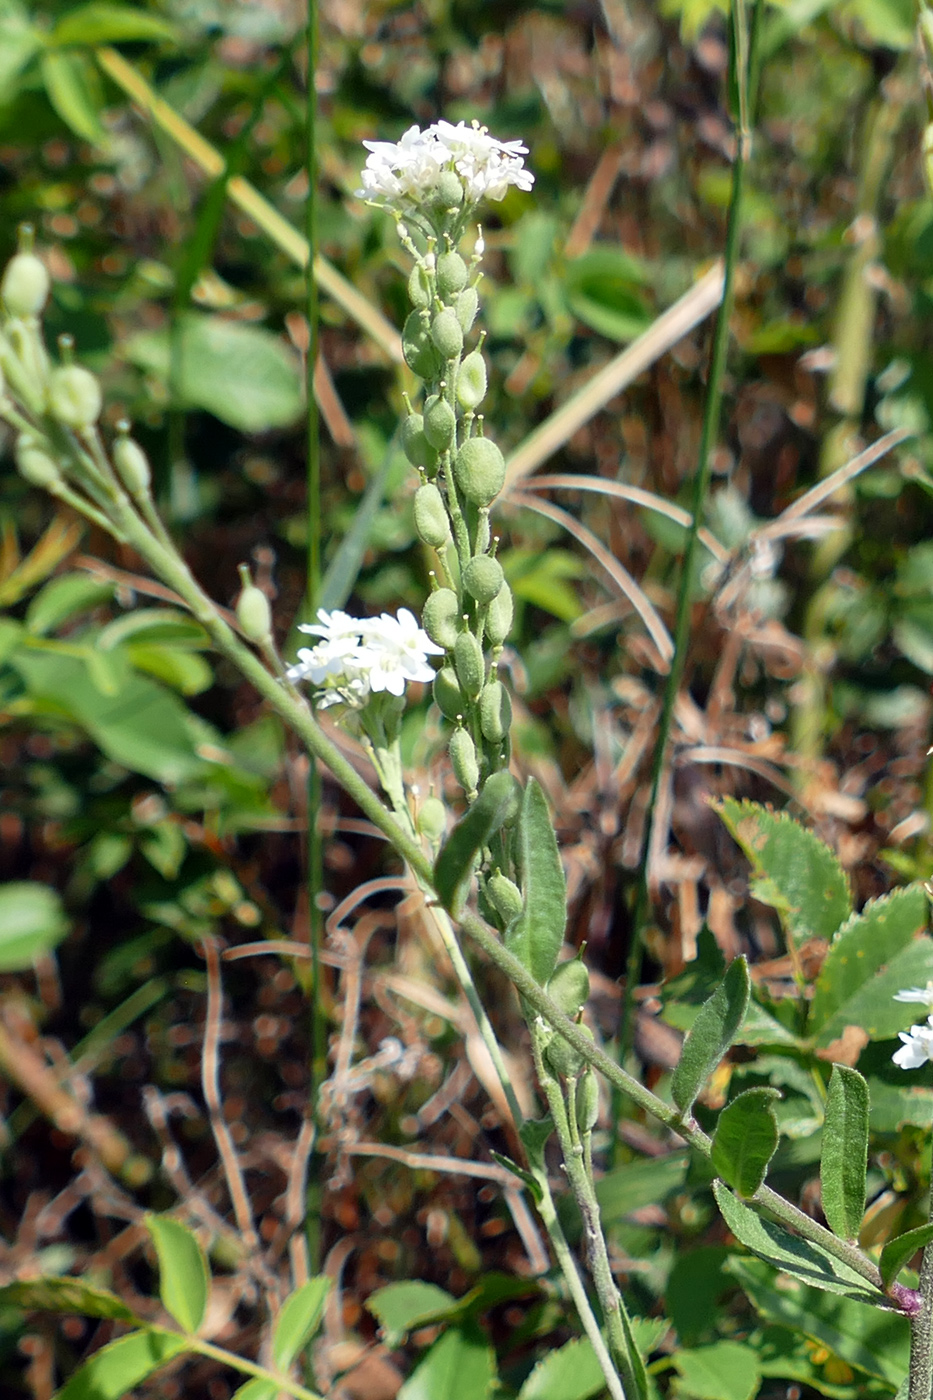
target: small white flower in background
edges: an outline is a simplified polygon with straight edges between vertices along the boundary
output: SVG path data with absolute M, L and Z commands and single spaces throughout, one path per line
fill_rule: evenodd
M 397 696 L 403 694 L 405 682 L 432 682 L 435 672 L 426 659 L 431 655 L 444 655 L 444 649 L 432 642 L 409 609 L 399 610 L 397 618 L 385 613 L 378 618 L 364 620 L 361 625 L 364 648 L 371 658 L 369 680 L 372 691 L 387 691 Z
M 529 151 L 520 140 L 501 142 L 490 136 L 487 129 L 475 121 L 471 124 L 440 121 L 423 131 L 413 125 L 397 143 L 365 141 L 364 145 L 370 153 L 362 173 L 362 189 L 357 192 L 359 196 L 400 209 L 421 204 L 432 192 L 443 170 L 452 170 L 461 178 L 466 204 L 475 204 L 485 197 L 499 202 L 511 184 L 524 191 L 531 190 L 535 177 L 524 166 L 523 158 Z
M 933 981 L 928 981 L 926 988 L 911 988 L 902 990 L 894 995 L 894 1000 L 906 1003 L 920 1003 L 926 1005 L 929 1010 L 933 1011 Z
M 928 1019 L 926 1026 L 916 1025 L 911 1027 L 909 1032 L 900 1032 L 899 1037 L 903 1044 L 893 1055 L 894 1062 L 902 1069 L 917 1069 L 933 1058 L 933 1014 Z
M 298 662 L 286 673 L 290 681 L 307 681 L 320 688 L 314 700 L 320 709 L 341 703 L 360 709 L 372 693 L 387 692 L 400 697 L 408 681 L 431 682 L 435 672 L 426 659 L 429 655 L 443 655 L 443 650 L 432 642 L 409 610 L 401 609 L 397 617 L 386 614 L 370 619 L 356 619 L 339 610 L 329 612 L 320 608 L 317 623 L 303 625 L 298 629 L 321 638 L 314 647 L 298 649 Z

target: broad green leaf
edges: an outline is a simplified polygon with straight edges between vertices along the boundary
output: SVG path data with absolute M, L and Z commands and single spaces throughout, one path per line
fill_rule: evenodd
M 435 888 L 444 906 L 455 916 L 460 912 L 469 891 L 476 856 L 501 827 L 516 803 L 516 782 L 508 772 L 500 771 L 490 775 L 476 799 L 455 827 L 438 854 L 434 874 Z
M 196 1333 L 204 1318 L 210 1287 L 210 1272 L 205 1254 L 194 1234 L 181 1222 L 167 1216 L 147 1215 L 145 1222 L 153 1241 L 158 1258 L 160 1275 L 160 1297 L 164 1307 L 184 1331 L 192 1334 Z
M 22 624 L 12 618 L 0 618 L 0 664 L 6 661 L 8 657 L 20 644 L 23 638 L 24 630 Z
M 742 1197 L 750 1198 L 763 1183 L 768 1166 L 778 1145 L 778 1128 L 772 1105 L 772 1100 L 780 1098 L 779 1090 L 772 1088 L 751 1088 L 739 1094 L 720 1113 L 713 1140 L 711 1160 L 716 1173 Z
M 200 655 L 165 645 L 129 644 L 124 649 L 127 657 L 134 668 L 147 674 L 185 696 L 201 694 L 213 684 L 214 674 L 209 664 Z
M 751 1208 L 743 1204 L 719 1181 L 713 1183 L 713 1190 L 718 1206 L 729 1229 L 744 1246 L 777 1269 L 808 1285 L 824 1290 L 880 1305 L 883 1295 L 860 1275 L 813 1243 L 793 1235 L 775 1222 L 764 1219 Z
M 900 989 L 924 984 L 933 977 L 933 938 L 917 937 L 903 948 L 872 978 L 861 985 L 831 1016 L 820 1028 L 815 1038 L 817 1046 L 830 1046 L 850 1025 L 860 1028 L 872 1040 L 892 1039 L 911 1022 L 912 1009 L 893 999 Z
M 857 1240 L 865 1210 L 869 1117 L 869 1096 L 866 1081 L 855 1069 L 838 1064 L 833 1067 L 825 1111 L 820 1168 L 822 1209 L 831 1230 L 843 1239 Z
M 121 1400 L 147 1377 L 175 1356 L 187 1349 L 186 1339 L 175 1334 L 148 1328 L 125 1336 L 95 1352 L 56 1395 L 54 1400 Z
M 0 6 L 0 106 L 8 103 L 14 95 L 13 86 L 16 79 L 42 45 L 42 35 L 30 22 L 29 14 L 24 7 L 7 0 L 6 4 Z
M 267 330 L 222 317 L 189 313 L 181 321 L 177 373 L 173 382 L 183 401 L 190 406 L 202 408 L 241 432 L 258 432 L 291 425 L 301 412 L 303 397 L 298 362 L 282 340 Z M 168 381 L 172 367 L 168 333 L 147 331 L 135 335 L 123 349 L 130 360 Z
M 682 1187 L 689 1164 L 687 1152 L 679 1151 L 661 1157 L 631 1162 L 610 1170 L 596 1182 L 596 1192 L 604 1224 L 619 1221 L 642 1207 L 662 1201 L 672 1192 Z
M 901 1269 L 905 1266 L 917 1251 L 926 1247 L 933 1239 L 933 1224 L 927 1224 L 916 1228 L 887 1242 L 882 1250 L 879 1266 L 885 1287 L 889 1286 L 896 1278 Z
M 830 940 L 838 927 L 851 913 L 851 902 L 846 877 L 834 854 L 813 834 L 784 814 L 778 815 L 756 804 L 727 798 L 716 806 L 727 827 L 748 858 L 753 868 L 753 893 L 757 899 L 776 908 L 790 936 L 798 945 L 812 936 Z
M 860 1024 L 846 1009 L 870 980 L 901 951 L 910 945 L 927 922 L 928 910 L 926 897 L 922 887 L 916 885 L 901 889 L 868 903 L 860 914 L 853 915 L 837 931 L 816 981 L 807 1028 L 824 1044 L 839 1035 L 847 1024 Z
M 69 573 L 53 578 L 31 600 L 25 616 L 26 627 L 33 635 L 45 635 L 75 615 L 85 612 L 112 598 L 114 591 L 113 582 L 100 580 L 86 573 Z
M 644 269 L 640 263 L 619 249 L 608 247 L 596 247 L 565 265 L 564 288 L 571 311 L 585 324 L 608 338 L 623 342 L 631 340 L 642 333 L 652 321 L 652 315 L 641 290 L 645 280 Z
M 495 1355 L 479 1328 L 472 1326 L 449 1328 L 431 1348 L 399 1390 L 397 1400 L 488 1400 L 496 1379 Z
M 57 114 L 76 135 L 94 145 L 100 145 L 106 137 L 98 115 L 104 103 L 99 77 L 89 59 L 82 54 L 51 51 L 46 50 L 41 56 L 41 71 L 48 97 Z
M 755 1351 L 742 1343 L 726 1340 L 695 1349 L 679 1348 L 673 1354 L 674 1365 L 681 1379 L 677 1387 L 677 1394 L 696 1400 L 751 1400 L 757 1394 L 761 1376 Z
M 530 1373 L 519 1392 L 518 1400 L 586 1400 L 604 1390 L 605 1380 L 591 1344 L 586 1338 L 572 1340 L 559 1348 L 549 1351 Z
M 750 1046 L 800 1045 L 801 1041 L 755 1000 L 754 994 L 750 999 L 745 1017 L 737 1035 L 735 1043 Z
M 868 1080 L 870 1099 L 870 1126 L 872 1131 L 880 1133 L 896 1133 L 907 1124 L 927 1129 L 933 1128 L 933 1091 L 928 1087 L 916 1084 L 895 1085 L 872 1075 Z
M 58 21 L 49 37 L 49 42 L 52 47 L 75 46 L 92 46 L 128 41 L 157 41 L 174 39 L 176 32 L 172 25 L 155 15 L 124 5 L 104 3 L 90 3 L 73 8 Z
M 203 627 L 188 615 L 174 608 L 137 608 L 109 623 L 101 629 L 97 643 L 102 650 L 109 650 L 127 642 L 172 646 L 184 651 L 201 650 L 211 645 L 209 638 Z
M 680 1059 L 671 1079 L 671 1094 L 674 1102 L 684 1114 L 688 1113 L 705 1082 L 732 1044 L 745 1016 L 749 999 L 750 985 L 747 963 L 742 956 L 731 963 L 720 985 L 700 1010 L 682 1048 Z
M 99 1319 L 135 1322 L 134 1314 L 119 1297 L 107 1290 L 87 1284 L 82 1278 L 56 1275 L 17 1281 L 0 1288 L 0 1306 L 9 1306 L 26 1311 L 40 1310 L 61 1313 L 74 1313 Z
M 731 1253 L 725 1245 L 715 1244 L 675 1252 L 665 1291 L 666 1310 L 677 1333 L 680 1344 L 687 1346 L 695 1345 L 709 1330 L 716 1328 L 720 1315 L 720 1304 L 724 1295 L 732 1291 L 733 1281 L 723 1268 Z
M 908 0 L 848 0 L 848 9 L 857 16 L 864 27 L 870 42 L 890 50 L 903 50 L 911 47 L 915 40 L 915 28 L 916 14 L 914 5 Z
M 70 925 L 63 908 L 60 895 L 52 888 L 37 882 L 22 881 L 0 884 L 0 972 L 23 971 L 32 966 L 36 958 L 56 946 L 68 933 Z
M 459 1306 L 458 1300 L 444 1290 L 432 1284 L 418 1280 L 389 1284 L 367 1298 L 365 1306 L 377 1318 L 384 1341 L 390 1349 L 398 1346 L 412 1329 L 456 1312 Z
M 556 966 L 566 924 L 566 883 L 553 825 L 545 796 L 536 779 L 530 777 L 524 791 L 516 829 L 514 846 L 524 901 L 523 911 L 505 932 L 504 943 L 519 959 L 541 985 L 545 984 Z
M 276 1322 L 273 1337 L 273 1357 L 276 1368 L 285 1372 L 316 1332 L 322 1318 L 330 1281 L 326 1276 L 318 1276 L 309 1280 L 288 1297 L 283 1305 Z

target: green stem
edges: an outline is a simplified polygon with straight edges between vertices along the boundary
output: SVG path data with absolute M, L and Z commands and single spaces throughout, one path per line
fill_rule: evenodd
M 269 1381 L 274 1386 L 299 1400 L 322 1400 L 321 1396 L 293 1380 L 194 1336 L 186 1336 L 185 1341 L 188 1348 L 192 1351 L 217 1361 L 243 1374 Z M 176 1332 L 167 1335 L 177 1336 Z M 153 1331 L 162 1329 L 149 1329 Z
M 929 1245 L 923 1251 L 919 1282 L 919 1289 L 922 1300 L 921 1310 L 911 1322 L 911 1336 L 908 1387 L 908 1400 L 930 1400 L 933 1389 L 933 1246 Z

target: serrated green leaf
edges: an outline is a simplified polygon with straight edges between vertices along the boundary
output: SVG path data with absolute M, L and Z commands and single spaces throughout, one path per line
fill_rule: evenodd
M 39 1310 L 60 1313 L 74 1313 L 88 1317 L 129 1322 L 137 1320 L 129 1307 L 113 1293 L 86 1283 L 82 1278 L 56 1275 L 17 1281 L 0 1288 L 0 1306 L 8 1306 L 27 1311 Z
M 475 858 L 503 824 L 515 801 L 516 782 L 507 771 L 500 771 L 490 775 L 476 799 L 455 827 L 439 852 L 435 865 L 434 878 L 435 889 L 444 906 L 456 917 L 461 910 L 470 889 Z
M 90 3 L 73 8 L 59 20 L 49 37 L 49 44 L 55 47 L 72 46 L 92 46 L 129 41 L 157 41 L 174 39 L 176 32 L 173 26 L 159 17 L 128 6 L 106 3 Z
M 694 1349 L 678 1348 L 673 1355 L 674 1366 L 681 1379 L 677 1387 L 677 1394 L 696 1400 L 751 1400 L 757 1393 L 761 1378 L 756 1352 L 750 1347 L 734 1341 L 720 1341 L 711 1345 Z
M 33 965 L 36 958 L 52 949 L 67 935 L 70 925 L 64 911 L 60 895 L 51 887 L 32 881 L 17 881 L 0 885 L 0 972 L 24 971 Z
M 752 1088 L 737 1095 L 720 1113 L 713 1140 L 711 1159 L 716 1173 L 742 1197 L 748 1198 L 754 1195 L 765 1179 L 767 1168 L 777 1147 L 779 1134 L 772 1103 L 780 1094 L 775 1088 Z
M 774 1222 L 764 1219 L 750 1207 L 741 1203 L 726 1186 L 716 1180 L 713 1190 L 718 1206 L 729 1229 L 744 1246 L 774 1267 L 809 1286 L 880 1306 L 884 1295 L 860 1275 L 816 1245 L 792 1234 Z
M 674 1102 L 684 1114 L 688 1112 L 707 1079 L 719 1063 L 733 1042 L 746 1013 L 750 991 L 749 973 L 745 959 L 740 957 L 731 962 L 719 987 L 701 1008 L 685 1041 L 671 1081 L 671 1094 Z
M 187 1349 L 186 1339 L 173 1333 L 148 1329 L 131 1333 L 100 1349 L 76 1372 L 56 1395 L 54 1400 L 121 1400 L 137 1385 L 175 1356 Z
M 434 1344 L 399 1390 L 397 1400 L 487 1400 L 496 1379 L 494 1353 L 479 1328 L 471 1325 L 451 1328 Z
M 285 1372 L 314 1335 L 323 1317 L 324 1307 L 330 1286 L 330 1279 L 325 1276 L 318 1276 L 309 1280 L 288 1297 L 283 1305 L 276 1322 L 273 1337 L 273 1358 L 276 1368 Z
M 820 1168 L 822 1208 L 831 1230 L 843 1239 L 857 1240 L 865 1210 L 869 1117 L 869 1097 L 867 1083 L 857 1070 L 838 1064 L 833 1067 L 825 1110 Z
M 863 991 L 885 966 L 913 943 L 916 935 L 926 924 L 928 915 L 927 899 L 921 886 L 910 886 L 868 903 L 860 914 L 851 916 L 837 931 L 816 982 L 808 1022 L 808 1030 L 823 1045 L 841 1034 L 847 1024 L 863 1025 L 866 1006 Z M 904 1021 L 895 1014 L 895 1023 L 899 1028 Z
M 89 574 L 76 572 L 58 576 L 49 581 L 31 600 L 25 616 L 26 627 L 29 632 L 38 636 L 47 634 L 74 616 L 87 611 L 112 598 L 114 593 L 114 583 L 95 578 Z
M 789 936 L 798 944 L 811 937 L 830 939 L 852 909 L 846 877 L 834 854 L 813 834 L 785 815 L 778 815 L 757 804 L 726 798 L 716 806 L 729 830 L 752 864 L 755 897 L 778 910 Z
M 888 1287 L 917 1251 L 926 1247 L 933 1239 L 933 1224 L 928 1223 L 905 1233 L 887 1242 L 882 1250 L 879 1266 L 884 1286 Z
M 105 134 L 99 116 L 103 103 L 100 81 L 96 70 L 84 54 L 46 50 L 41 57 L 41 68 L 43 80 L 49 100 L 59 116 L 76 135 L 94 145 L 102 144 Z
M 515 834 L 516 861 L 520 872 L 524 906 L 522 912 L 506 931 L 504 940 L 507 948 L 514 953 L 540 984 L 544 985 L 556 967 L 566 922 L 566 883 L 553 825 L 544 793 L 536 779 L 530 778 L 524 791 Z
M 437 1286 L 417 1279 L 388 1285 L 372 1294 L 366 1301 L 365 1306 L 377 1318 L 385 1343 L 390 1349 L 398 1346 L 412 1329 L 456 1313 L 459 1307 L 459 1300 Z
M 572 1340 L 559 1348 L 549 1351 L 530 1373 L 520 1390 L 517 1400 L 586 1400 L 604 1390 L 605 1380 L 591 1344 L 586 1338 Z
M 167 1216 L 146 1215 L 145 1223 L 155 1246 L 160 1272 L 160 1296 L 163 1306 L 186 1333 L 195 1334 L 201 1325 L 206 1311 L 210 1286 L 210 1274 L 205 1254 L 193 1233 L 179 1221 Z

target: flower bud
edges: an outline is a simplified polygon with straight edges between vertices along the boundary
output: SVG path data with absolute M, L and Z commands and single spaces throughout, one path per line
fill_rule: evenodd
M 558 965 L 546 985 L 546 992 L 564 1014 L 571 1018 L 575 1018 L 579 1014 L 589 997 L 590 981 L 587 969 L 578 957 Z
M 91 372 L 78 365 L 70 364 L 56 367 L 49 376 L 48 402 L 50 415 L 64 426 L 79 431 L 92 427 L 98 420 L 102 407 L 102 394 L 98 380 Z
M 492 647 L 499 647 L 504 643 L 511 629 L 514 609 L 512 591 L 504 582 L 498 593 L 490 604 L 486 615 L 485 630 L 486 639 Z
M 444 717 L 450 720 L 454 720 L 466 713 L 467 703 L 453 668 L 449 665 L 443 667 L 436 673 L 432 688 L 433 698 Z
M 17 468 L 20 474 L 29 484 L 46 490 L 54 483 L 61 480 L 61 473 L 57 464 L 32 436 L 23 433 L 17 440 L 15 448 L 15 459 Z
M 248 640 L 255 642 L 265 641 L 271 634 L 272 620 L 270 603 L 265 593 L 254 584 L 250 584 L 242 589 L 236 604 L 236 614 L 241 630 Z
M 431 195 L 432 203 L 442 210 L 446 211 L 458 208 L 463 203 L 464 191 L 462 181 L 458 175 L 453 170 L 445 170 L 439 175 L 437 183 Z
M 438 352 L 447 360 L 459 358 L 463 348 L 463 332 L 455 311 L 448 309 L 443 309 L 435 316 L 431 326 L 431 338 Z
M 453 471 L 456 482 L 466 499 L 476 505 L 489 505 L 501 490 L 505 480 L 505 462 L 499 447 L 490 438 L 470 438 L 460 449 L 453 461 Z
M 468 272 L 466 264 L 461 256 L 456 252 L 452 251 L 440 256 L 437 261 L 436 272 L 438 293 L 443 301 L 448 302 L 467 285 Z
M 523 912 L 524 903 L 521 891 L 515 883 L 498 871 L 486 882 L 485 891 L 488 899 L 506 927 Z
M 408 294 L 413 305 L 418 308 L 427 308 L 432 305 L 434 293 L 427 270 L 423 265 L 419 264 L 413 268 L 408 281 Z
M 483 688 L 485 679 L 485 660 L 481 646 L 475 635 L 469 631 L 463 631 L 457 637 L 454 648 L 454 657 L 457 677 L 464 693 L 473 699 L 477 698 Z
M 40 259 L 30 252 L 23 251 L 14 255 L 5 268 L 0 289 L 0 294 L 9 316 L 25 319 L 39 315 L 45 306 L 50 286 L 49 274 Z
M 425 326 L 420 311 L 414 310 L 408 317 L 403 328 L 402 337 L 403 357 L 410 368 L 422 379 L 429 381 L 436 379 L 441 372 L 442 364 L 429 331 Z
M 497 680 L 493 680 L 483 686 L 479 699 L 481 733 L 489 743 L 501 743 L 507 735 L 511 726 L 512 718 L 511 702 L 505 686 Z
M 144 496 L 148 494 L 151 480 L 151 472 L 148 459 L 142 447 L 123 432 L 115 441 L 112 448 L 112 458 L 120 479 L 133 496 Z
M 446 831 L 446 809 L 444 803 L 438 798 L 434 796 L 429 796 L 421 803 L 417 816 L 417 827 L 420 833 L 433 843 L 439 841 Z
M 419 467 L 430 473 L 437 469 L 438 455 L 428 442 L 424 432 L 424 422 L 421 414 L 411 413 L 402 424 L 400 437 L 402 446 L 406 456 L 413 466 Z
M 581 1052 L 564 1039 L 558 1031 L 545 1049 L 544 1057 L 549 1067 L 555 1072 L 567 1077 L 577 1075 L 586 1062 Z M 579 1028 L 589 1039 L 593 1040 L 593 1034 L 589 1027 L 581 1026 Z
M 426 402 L 423 416 L 425 437 L 430 445 L 439 451 L 444 451 L 453 445 L 456 429 L 456 417 L 454 411 L 445 398 L 438 394 L 430 396 Z
M 450 588 L 439 588 L 428 597 L 423 608 L 422 623 L 424 629 L 432 641 L 448 650 L 453 650 L 460 631 L 460 610 L 456 594 Z
M 482 401 L 487 391 L 487 374 L 485 360 L 480 351 L 474 350 L 464 358 L 458 371 L 456 393 L 458 401 L 465 410 L 474 410 Z
M 449 753 L 454 774 L 458 782 L 467 794 L 476 793 L 479 780 L 479 767 L 473 740 L 464 728 L 460 727 L 452 734 L 449 745 Z
M 450 538 L 449 520 L 443 498 L 437 486 L 429 482 L 419 487 L 415 494 L 413 507 L 415 527 L 420 539 L 426 544 L 435 548 L 441 548 Z
M 504 582 L 504 577 L 502 567 L 497 560 L 487 555 L 479 555 L 468 561 L 463 574 L 463 585 L 466 592 L 480 605 L 491 604 L 498 595 Z
M 591 1066 L 587 1066 L 579 1078 L 575 1093 L 575 1114 L 579 1130 L 584 1133 L 590 1133 L 597 1124 L 599 1116 L 599 1085 L 598 1076 Z
M 479 296 L 475 287 L 466 287 L 457 297 L 455 307 L 458 322 L 464 335 L 471 329 L 477 315 L 479 306 Z

